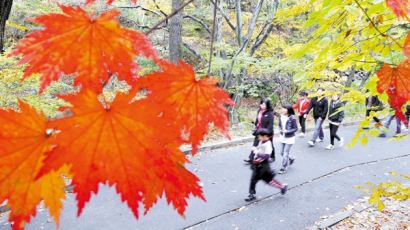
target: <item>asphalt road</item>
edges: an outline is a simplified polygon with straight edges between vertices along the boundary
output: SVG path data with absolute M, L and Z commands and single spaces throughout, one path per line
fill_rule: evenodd
M 187 228 L 201 229 L 302 229 L 313 224 L 320 216 L 333 214 L 355 200 L 367 195 L 353 187 L 357 185 L 361 185 L 368 181 L 379 182 L 394 179 L 388 172 L 393 171 L 410 174 L 410 140 L 406 139 L 399 142 L 376 138 L 370 140 L 367 146 L 358 146 L 350 150 L 340 148 L 330 151 L 324 149 L 329 140 L 327 129 L 324 143 L 320 143 L 313 148 L 309 148 L 306 143 L 308 138 L 298 138 L 292 152 L 297 158 L 294 164 L 286 174 L 276 176 L 279 181 L 289 184 L 290 190 L 285 196 L 280 195 L 278 190 L 261 182 L 257 186 L 257 195 L 259 199 L 251 204 L 243 201 L 247 195 L 251 170 L 241 161 L 248 155 L 251 143 L 244 145 L 202 153 L 192 158 L 192 162 L 188 167 L 201 178 L 207 202 L 196 199 L 191 199 L 184 218 L 179 216 L 163 199 L 146 215 L 137 220 L 133 216 L 129 210 L 112 188 L 101 186 L 99 194 L 93 197 L 80 218 L 75 217 L 77 210 L 73 193 L 65 201 L 60 223 L 60 230 L 76 230 L 181 229 Z M 54 230 L 56 227 L 46 210 L 39 206 L 38 215 L 27 225 L 26 230 L 36 230 L 41 229 Z M 353 135 L 356 127 L 342 127 L 340 133 L 348 141 Z M 6 217 L 0 217 L 0 229 L 10 230 L 10 224 L 6 222 Z M 277 160 L 272 166 L 279 170 L 281 158 L 277 152 Z

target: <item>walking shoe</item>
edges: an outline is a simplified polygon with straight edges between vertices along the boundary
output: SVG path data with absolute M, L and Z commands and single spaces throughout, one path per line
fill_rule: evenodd
M 312 141 L 309 141 L 308 143 L 310 147 L 312 147 L 316 144 Z
M 367 130 L 371 128 L 367 126 L 368 127 L 362 127 L 363 130 Z
M 323 142 L 323 139 L 318 138 L 317 137 L 316 142 Z
M 248 202 L 252 201 L 256 199 L 256 196 L 253 194 L 248 194 L 250 195 L 246 198 L 245 199 L 246 202 Z
M 386 134 L 382 133 L 381 134 L 380 133 L 378 137 L 380 137 L 385 138 L 386 136 Z
M 295 159 L 293 158 L 294 159 L 290 159 L 290 165 L 292 165 L 294 163 Z
M 396 133 L 396 134 L 392 136 L 395 138 L 402 136 L 402 134 L 400 133 Z
M 305 132 L 304 134 L 303 132 L 299 134 L 300 139 L 301 138 L 304 138 L 305 136 Z
M 281 168 L 278 173 L 281 174 L 287 173 L 285 172 L 287 171 L 283 168 Z
M 344 145 L 344 139 L 342 136 L 339 142 L 339 147 L 343 147 Z
M 326 148 L 326 150 L 333 150 L 334 149 L 334 145 L 329 144 Z
M 282 191 L 280 191 L 282 195 L 285 195 L 288 189 L 288 185 L 286 184 L 284 184 L 284 187 L 280 190 Z

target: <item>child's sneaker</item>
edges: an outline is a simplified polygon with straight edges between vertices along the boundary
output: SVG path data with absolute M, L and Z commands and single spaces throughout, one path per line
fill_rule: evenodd
M 304 138 L 305 136 L 305 132 L 304 134 L 303 132 L 299 134 L 300 139 L 301 138 Z
M 280 191 L 282 195 L 285 195 L 288 189 L 288 185 L 286 184 L 284 184 L 284 187 L 280 190 L 282 191 Z
M 380 133 L 378 137 L 385 138 L 386 136 L 386 134 L 385 133 L 381 133 L 381 135 Z
M 249 194 L 249 196 L 244 200 L 247 202 L 248 202 L 252 201 L 256 199 L 256 196 L 253 194 Z
M 334 148 L 335 147 L 331 144 L 329 144 L 326 148 L 326 150 L 333 150 Z
M 339 147 L 343 147 L 344 145 L 344 139 L 342 136 L 339 142 Z
M 308 143 L 310 147 L 312 147 L 316 144 L 312 141 L 309 141 Z

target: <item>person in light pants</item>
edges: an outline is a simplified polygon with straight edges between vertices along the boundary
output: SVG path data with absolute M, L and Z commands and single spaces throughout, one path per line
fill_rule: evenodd
M 312 139 L 308 142 L 309 146 L 313 147 L 314 146 L 316 142 L 322 142 L 324 138 L 323 128 L 322 127 L 323 123 L 326 118 L 328 111 L 328 101 L 326 97 L 324 97 L 324 89 L 320 87 L 317 91 L 317 97 L 312 98 L 310 105 L 308 109 L 305 113 L 304 116 L 306 117 L 313 108 L 313 115 L 315 122 L 315 126 L 313 135 Z
M 290 165 L 292 165 L 295 160 L 295 158 L 290 155 L 290 150 L 295 142 L 295 134 L 298 129 L 297 122 L 295 118 L 295 113 L 292 106 L 283 106 L 281 111 L 281 115 L 279 121 L 280 134 L 279 141 L 281 144 L 281 154 L 283 158 L 282 163 L 282 167 L 279 172 L 281 174 L 285 173 Z

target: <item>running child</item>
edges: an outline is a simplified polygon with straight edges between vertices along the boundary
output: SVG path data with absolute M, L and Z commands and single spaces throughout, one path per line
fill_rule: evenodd
M 277 175 L 271 170 L 268 160 L 272 151 L 272 144 L 270 140 L 270 133 L 268 129 L 260 128 L 262 129 L 258 129 L 256 133 L 259 140 L 258 146 L 252 147 L 254 154 L 255 152 L 255 157 L 252 163 L 252 174 L 250 182 L 249 196 L 244 200 L 248 202 L 252 201 L 256 199 L 256 185 L 259 180 L 263 180 L 268 184 L 275 187 L 280 189 L 282 196 L 286 193 L 288 188 L 286 184 L 283 184 L 273 178 Z

